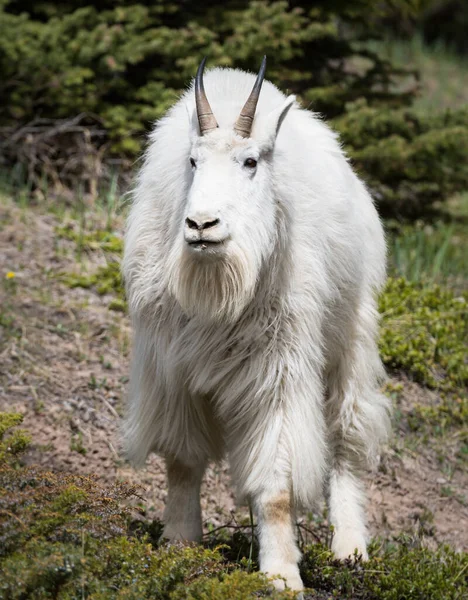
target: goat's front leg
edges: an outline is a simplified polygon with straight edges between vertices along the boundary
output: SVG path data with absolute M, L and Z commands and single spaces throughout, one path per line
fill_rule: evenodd
M 202 536 L 202 527 L 200 497 L 200 486 L 206 465 L 187 466 L 177 460 L 172 460 L 166 459 L 168 486 L 168 494 L 163 518 L 164 524 L 163 536 L 169 540 L 190 541 L 199 541 Z
M 260 569 L 269 576 L 279 576 L 284 579 L 275 579 L 273 583 L 277 589 L 284 589 L 285 585 L 293 590 L 303 590 L 303 584 L 299 572 L 298 564 L 300 557 L 300 552 L 297 546 L 294 530 L 294 512 L 292 506 L 291 493 L 288 487 L 284 486 L 277 489 L 273 488 L 265 490 L 253 499 L 254 510 L 257 518 L 260 549 L 259 557 L 260 561 Z
M 302 590 L 303 586 L 298 567 L 300 552 L 296 542 L 295 529 L 295 509 L 297 505 L 311 506 L 321 494 L 325 467 L 326 450 L 324 430 L 324 421 L 321 403 L 321 387 L 318 378 L 315 386 L 310 383 L 313 377 L 309 374 L 308 385 L 303 387 L 295 380 L 289 389 L 289 380 L 282 380 L 281 390 L 276 390 L 277 403 L 265 404 L 261 413 L 252 417 L 252 407 L 250 417 L 242 421 L 238 429 L 232 431 L 227 441 L 232 475 L 241 496 L 246 497 L 251 501 L 257 519 L 260 550 L 259 555 L 260 569 L 276 579 L 275 586 L 280 589 L 286 586 L 293 590 Z

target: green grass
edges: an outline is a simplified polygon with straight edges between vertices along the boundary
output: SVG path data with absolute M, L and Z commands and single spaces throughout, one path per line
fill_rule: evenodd
M 100 186 L 95 196 L 85 195 L 79 183 L 73 194 L 70 189 L 61 195 L 55 190 L 52 194 L 45 177 L 36 185 L 32 184 L 23 166 L 18 164 L 11 170 L 0 169 L 0 200 L 8 200 L 12 198 L 21 208 L 26 209 L 32 206 L 39 205 L 56 216 L 61 221 L 75 221 L 79 230 L 96 228 L 98 222 L 100 228 L 108 232 L 112 230 L 124 211 L 127 201 L 127 196 L 120 191 L 118 184 L 119 178 L 117 174 L 113 174 L 109 181 L 104 181 Z
M 392 275 L 405 278 L 412 283 L 424 282 L 429 283 L 435 282 L 446 285 L 459 292 L 466 291 L 468 287 L 468 192 L 456 196 L 448 205 L 448 210 L 441 216 L 435 218 L 430 222 L 421 220 L 411 224 L 402 224 L 394 221 L 386 223 L 389 252 L 389 271 Z
M 431 46 L 425 44 L 420 35 L 414 35 L 410 40 L 400 40 L 393 38 L 389 38 L 384 41 L 372 42 L 367 44 L 370 49 L 378 51 L 382 56 L 388 59 L 398 67 L 406 67 L 410 69 L 416 69 L 419 73 L 419 80 L 420 90 L 414 106 L 422 111 L 434 111 L 442 109 L 460 108 L 468 103 L 468 58 L 459 55 L 441 41 Z
M 437 222 L 432 225 L 419 223 L 415 226 L 407 226 L 400 228 L 397 235 L 394 234 L 390 236 L 389 244 L 390 248 L 389 265 L 391 272 L 403 277 L 412 282 L 430 281 L 448 284 L 453 288 L 462 288 L 468 280 L 468 262 L 466 258 L 468 250 L 468 240 L 463 233 L 457 233 L 455 225 Z

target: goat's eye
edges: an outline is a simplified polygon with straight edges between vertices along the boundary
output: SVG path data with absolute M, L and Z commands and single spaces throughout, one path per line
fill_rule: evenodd
M 244 162 L 244 166 L 250 169 L 254 169 L 257 165 L 257 161 L 255 159 L 251 158 L 247 158 Z
M 190 159 L 190 163 L 193 169 L 194 168 L 196 167 L 196 160 L 195 162 L 194 158 L 191 157 Z

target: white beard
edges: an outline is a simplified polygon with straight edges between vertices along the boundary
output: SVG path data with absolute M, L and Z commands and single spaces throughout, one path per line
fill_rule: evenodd
M 231 242 L 230 250 L 225 256 L 200 256 L 192 254 L 185 249 L 176 246 L 169 257 L 167 268 L 169 289 L 184 311 L 189 316 L 197 316 L 209 320 L 233 322 L 237 320 L 248 303 L 252 300 L 257 282 L 258 266 L 250 261 L 248 255 Z

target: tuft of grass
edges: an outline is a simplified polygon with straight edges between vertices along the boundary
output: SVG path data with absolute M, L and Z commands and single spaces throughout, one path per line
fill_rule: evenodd
M 82 275 L 70 273 L 65 273 L 60 275 L 61 281 L 70 288 L 75 288 L 79 287 L 87 289 L 93 288 L 99 295 L 111 294 L 117 297 L 109 302 L 109 309 L 121 312 L 126 312 L 125 292 L 120 269 L 120 263 L 113 261 L 104 266 L 98 268 L 95 273 L 87 275 Z
M 8 464 L 15 463 L 18 457 L 26 448 L 29 444 L 31 440 L 30 435 L 24 430 L 16 428 L 21 424 L 23 420 L 23 415 L 16 413 L 4 413 L 0 412 L 0 465 L 4 463 Z
M 119 258 L 123 251 L 123 239 L 111 231 L 99 229 L 86 231 L 81 227 L 77 230 L 72 224 L 68 226 L 55 228 L 58 236 L 75 242 L 78 255 L 84 250 L 89 251 L 103 251 L 108 259 L 108 263 L 104 266 L 98 268 L 96 272 L 91 274 L 61 273 L 60 278 L 64 284 L 71 288 L 81 287 L 87 289 L 93 288 L 99 295 L 111 294 L 116 297 L 109 302 L 109 309 L 120 312 L 126 312 L 125 292 L 120 270 Z
M 70 448 L 71 450 L 83 455 L 84 457 L 87 453 L 87 450 L 83 442 L 83 437 L 80 431 L 78 433 L 73 435 L 70 444 Z
M 58 236 L 75 242 L 78 250 L 100 250 L 120 255 L 123 251 L 123 239 L 112 232 L 108 230 L 97 229 L 85 233 L 81 228 L 77 232 L 72 223 L 65 227 L 57 227 L 55 230 Z

